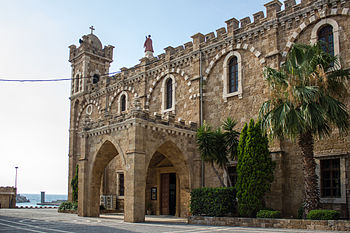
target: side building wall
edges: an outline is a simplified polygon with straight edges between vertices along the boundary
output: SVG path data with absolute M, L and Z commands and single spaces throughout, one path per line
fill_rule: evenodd
M 0 187 L 0 208 L 15 208 L 16 206 L 16 188 L 12 187 Z

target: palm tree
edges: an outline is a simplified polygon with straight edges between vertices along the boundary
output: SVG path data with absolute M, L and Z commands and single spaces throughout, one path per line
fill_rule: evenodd
M 217 130 L 213 131 L 210 126 L 205 123 L 197 130 L 197 142 L 201 157 L 204 161 L 209 162 L 212 168 L 219 180 L 222 187 L 226 186 L 223 180 L 215 166 L 216 163 L 224 171 L 227 176 L 229 186 L 233 186 L 232 185 L 228 172 L 227 165 L 229 161 L 228 156 L 232 159 L 235 157 L 237 149 L 239 133 L 233 129 L 237 123 L 229 117 L 223 123 L 224 133 L 219 127 Z
M 337 58 L 329 54 L 324 52 L 319 44 L 311 45 L 295 44 L 292 48 L 285 62 L 278 71 L 272 68 L 265 68 L 264 75 L 271 87 L 271 94 L 270 99 L 264 102 L 260 110 L 260 115 L 263 129 L 267 130 L 273 138 L 277 138 L 282 139 L 286 138 L 293 139 L 298 139 L 298 144 L 301 149 L 303 158 L 304 178 L 304 209 L 306 214 L 311 210 L 317 208 L 319 204 L 319 192 L 317 175 L 315 171 L 316 165 L 314 158 L 314 137 L 321 138 L 325 136 L 329 136 L 334 126 L 338 128 L 340 133 L 346 132 L 349 127 L 349 115 L 345 105 L 339 100 L 347 94 L 346 82 L 345 78 L 349 77 L 349 72 L 340 69 Z

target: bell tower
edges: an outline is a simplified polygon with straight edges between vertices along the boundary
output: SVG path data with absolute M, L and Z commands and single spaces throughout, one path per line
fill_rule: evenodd
M 90 28 L 91 31 L 90 34 L 83 36 L 79 41 L 80 44 L 78 48 L 74 45 L 69 46 L 70 51 L 69 56 L 69 61 L 72 67 L 72 71 L 71 78 L 72 76 L 71 87 L 71 97 L 83 93 L 87 91 L 91 91 L 97 89 L 102 86 L 106 79 L 102 78 L 109 73 L 109 68 L 113 58 L 113 49 L 114 47 L 110 45 L 103 47 L 101 42 L 97 36 L 93 34 L 94 28 L 92 25 Z
M 69 142 L 69 173 L 68 177 L 69 185 L 76 172 L 76 166 L 81 154 L 81 137 L 78 136 L 79 127 L 77 120 L 79 109 L 81 108 L 85 98 L 88 97 L 91 92 L 97 90 L 106 86 L 109 68 L 113 58 L 113 46 L 110 45 L 103 47 L 101 42 L 96 35 L 93 34 L 94 27 L 92 25 L 90 34 L 84 36 L 79 40 L 80 46 L 73 45 L 69 46 L 70 51 L 69 54 L 69 61 L 72 67 L 71 74 L 71 92 L 70 96 L 71 104 L 70 119 Z M 72 188 L 70 184 L 68 187 L 68 199 L 72 201 Z

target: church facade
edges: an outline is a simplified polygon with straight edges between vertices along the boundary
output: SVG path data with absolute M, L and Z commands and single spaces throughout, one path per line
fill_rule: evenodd
M 209 165 L 202 164 L 196 143 L 196 130 L 203 120 L 217 128 L 225 118 L 231 117 L 238 122 L 236 130 L 240 131 L 244 124 L 252 118 L 257 119 L 260 106 L 269 96 L 269 89 L 263 77 L 263 70 L 266 66 L 278 68 L 285 59 L 293 43 L 314 43 L 320 40 L 325 41 L 333 54 L 339 57 L 342 68 L 350 69 L 350 2 L 346 0 L 301 0 L 300 5 L 293 0 L 284 0 L 284 10 L 281 2 L 275 0 L 265 4 L 266 14 L 262 11 L 253 14 L 253 20 L 249 17 L 238 20 L 233 18 L 226 21 L 226 26 L 206 34 L 198 33 L 192 36 L 193 40 L 175 48 L 168 46 L 164 53 L 154 57 L 149 53 L 132 68 L 121 68 L 121 72 L 109 77 L 109 68 L 113 58 L 113 46 L 102 46 L 101 42 L 93 33 L 83 36 L 79 46 L 71 45 L 69 60 L 72 66 L 71 101 L 69 149 L 69 183 L 75 174 L 77 164 L 79 179 L 78 212 L 79 216 L 99 216 L 101 203 L 108 209 L 124 211 L 124 221 L 135 222 L 144 221 L 146 212 L 159 215 L 187 216 L 189 212 L 190 191 L 194 188 L 219 186 L 219 181 Z M 321 194 L 322 207 L 339 210 L 343 218 L 349 218 L 350 200 L 349 167 L 350 136 L 340 137 L 335 131 L 330 138 L 315 141 L 314 150 Z M 303 177 L 301 151 L 295 142 L 274 140 L 270 146 L 271 156 L 276 163 L 275 178 L 271 190 L 266 197 L 267 206 L 281 211 L 284 217 L 295 217 L 303 199 Z M 230 176 L 235 177 L 235 161 L 230 164 Z M 72 199 L 72 191 L 69 185 L 69 199 Z M 344 100 L 349 108 L 350 102 L 349 98 Z

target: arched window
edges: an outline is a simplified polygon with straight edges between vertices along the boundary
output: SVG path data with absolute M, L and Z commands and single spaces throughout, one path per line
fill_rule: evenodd
M 241 100 L 243 91 L 242 84 L 242 59 L 241 54 L 237 51 L 230 51 L 225 57 L 223 64 L 223 74 L 222 78 L 223 82 L 223 98 L 225 102 L 226 102 L 228 98 L 235 96 L 239 96 L 237 97 Z
M 229 93 L 237 92 L 238 90 L 238 65 L 237 58 L 235 55 L 234 57 L 230 59 L 229 64 Z
M 161 91 L 162 99 L 161 112 L 162 114 L 166 112 L 171 112 L 175 114 L 176 96 L 175 94 L 176 90 L 176 81 L 175 77 L 171 74 L 169 74 L 165 76 L 162 81 Z
M 172 102 L 173 90 L 172 85 L 173 87 L 173 83 L 171 78 L 169 78 L 166 82 L 166 109 L 171 109 L 172 107 Z
M 118 113 L 120 113 L 124 112 L 128 110 L 128 93 L 126 91 L 122 91 L 119 96 L 118 99 L 118 104 L 117 102 L 118 109 Z
M 120 102 L 121 106 L 120 105 L 121 112 L 126 111 L 126 97 L 127 96 L 123 95 L 121 97 L 121 104 Z
M 321 27 L 317 34 L 319 40 L 322 48 L 325 52 L 330 54 L 334 56 L 334 41 L 333 32 L 333 28 L 331 25 L 327 24 L 325 26 Z
M 312 28 L 311 35 L 311 44 L 314 44 L 320 41 L 321 45 L 325 52 L 330 53 L 331 55 L 339 57 L 340 55 L 340 45 L 339 41 L 340 35 L 340 28 L 336 20 L 335 20 L 331 18 L 326 18 L 321 20 Z M 341 64 L 338 60 L 337 64 L 338 63 L 337 67 L 341 68 Z

